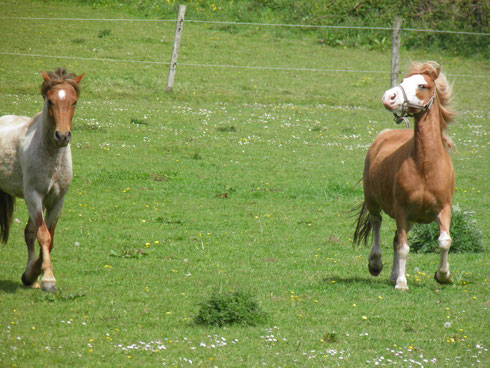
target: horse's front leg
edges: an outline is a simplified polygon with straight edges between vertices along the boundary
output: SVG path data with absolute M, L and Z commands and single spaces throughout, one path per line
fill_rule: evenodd
M 392 278 L 395 274 L 396 276 L 395 290 L 396 289 L 404 291 L 408 290 L 406 275 L 406 265 L 410 249 L 408 245 L 407 238 L 407 233 L 409 229 L 409 226 L 406 221 L 404 215 L 396 217 L 397 226 L 396 239 L 396 243 L 394 240 L 394 248 L 395 248 L 393 268 L 392 273 Z
M 452 241 L 452 240 L 449 234 L 449 230 L 451 218 L 451 206 L 446 206 L 437 217 L 437 221 L 439 226 L 440 235 L 438 239 L 438 243 L 440 251 L 440 262 L 437 270 L 435 274 L 435 280 L 442 284 L 447 284 L 451 282 L 451 274 L 449 270 L 448 254 Z
M 22 281 L 24 285 L 29 286 L 33 288 L 39 288 L 40 286 L 38 280 L 39 275 L 41 274 L 42 258 L 42 253 L 40 253 L 40 257 L 36 259 L 34 244 L 37 236 L 37 227 L 34 221 L 33 222 L 30 217 L 25 229 L 24 234 L 28 252 L 28 259 L 25 271 L 22 275 Z
M 50 257 L 50 252 L 53 246 L 52 239 L 52 234 L 46 225 L 43 216 L 43 212 L 42 197 L 36 191 L 31 191 L 25 198 L 29 213 L 30 218 L 26 230 L 26 241 L 28 248 L 28 263 L 22 278 L 23 284 L 31 285 L 35 284 L 38 276 L 42 272 L 41 289 L 44 291 L 56 292 L 56 280 L 53 275 Z M 33 262 L 33 248 L 34 238 L 37 238 L 40 248 L 40 253 L 38 259 Z

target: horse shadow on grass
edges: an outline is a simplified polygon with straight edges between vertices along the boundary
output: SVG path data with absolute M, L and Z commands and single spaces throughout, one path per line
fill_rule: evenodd
M 332 276 L 328 277 L 322 277 L 322 283 L 326 285 L 335 284 L 351 286 L 355 286 L 356 285 L 360 286 L 379 285 L 392 285 L 388 280 L 376 279 L 368 276 L 364 277 L 343 277 Z
M 383 289 L 387 288 L 394 289 L 395 284 L 388 279 L 390 278 L 377 277 L 373 277 L 369 275 L 362 277 L 354 276 L 356 277 L 340 277 L 333 275 L 334 276 L 324 277 L 321 279 L 323 284 L 326 288 L 331 285 L 340 285 L 352 287 L 369 287 L 373 289 L 379 288 Z M 421 284 L 412 281 L 411 283 L 409 280 L 409 288 L 418 290 L 419 289 L 426 289 L 431 287 L 425 283 Z M 436 284 L 440 287 L 443 285 Z
M 0 291 L 5 293 L 12 294 L 17 292 L 17 290 L 23 288 L 23 284 L 22 286 L 19 282 L 15 282 L 11 280 L 0 280 Z

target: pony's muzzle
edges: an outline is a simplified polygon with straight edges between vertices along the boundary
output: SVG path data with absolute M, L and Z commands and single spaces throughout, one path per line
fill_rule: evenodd
M 395 88 L 392 89 L 387 91 L 386 91 L 382 98 L 382 102 L 384 106 L 387 110 L 392 111 L 394 110 L 400 105 L 398 99 L 398 94 Z
M 69 131 L 65 132 L 55 131 L 54 136 L 55 142 L 58 147 L 64 147 L 68 145 L 70 141 L 71 137 L 71 132 Z

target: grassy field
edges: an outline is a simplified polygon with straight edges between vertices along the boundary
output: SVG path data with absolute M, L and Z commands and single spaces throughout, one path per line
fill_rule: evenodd
M 484 234 L 485 253 L 449 255 L 454 283 L 448 286 L 437 285 L 432 276 L 439 260 L 438 254 L 411 254 L 408 263 L 409 292 L 396 292 L 388 281 L 392 260 L 391 241 L 395 225 L 386 215 L 382 232 L 385 271 L 375 279 L 367 271 L 368 249 L 352 249 L 353 220 L 348 211 L 362 201 L 361 179 L 364 155 L 377 132 L 395 127 L 391 115 L 382 108 L 379 97 L 389 86 L 389 74 L 291 71 L 178 66 L 174 93 L 165 93 L 168 65 L 0 55 L 0 113 L 32 116 L 42 108 L 40 71 L 62 66 L 78 74 L 86 73 L 73 127 L 74 178 L 57 230 L 52 260 L 59 293 L 53 295 L 22 287 L 20 279 L 27 257 L 22 235 L 27 214 L 24 203 L 19 199 L 9 243 L 0 247 L 0 367 L 149 367 L 160 366 L 249 367 L 416 366 L 489 367 L 489 225 L 488 76 L 488 62 L 449 56 L 402 51 L 402 70 L 413 60 L 437 60 L 454 83 L 454 108 L 460 113 L 449 132 L 457 148 L 452 156 L 456 172 L 455 203 L 472 212 Z M 199 24 L 184 24 L 180 63 L 389 71 L 390 57 L 387 51 L 325 47 L 312 37 L 255 27 L 236 34 L 228 28 Z M 174 23 L 73 22 L 1 20 L 1 52 L 168 62 L 171 53 Z M 191 323 L 201 304 L 216 290 L 251 292 L 269 317 L 266 324 L 255 327 L 201 327 Z M 21 2 L 0 1 L 0 13 L 5 16 L 126 18 L 127 14 L 115 10 L 29 0 Z

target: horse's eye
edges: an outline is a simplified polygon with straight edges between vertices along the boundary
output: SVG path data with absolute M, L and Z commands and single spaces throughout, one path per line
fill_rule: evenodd
M 418 87 L 420 89 L 427 89 L 427 86 L 422 84 L 419 84 Z
M 77 104 L 77 101 L 76 100 L 73 104 L 74 108 Z
M 52 101 L 48 99 L 48 105 L 51 106 L 53 105 L 53 102 Z

